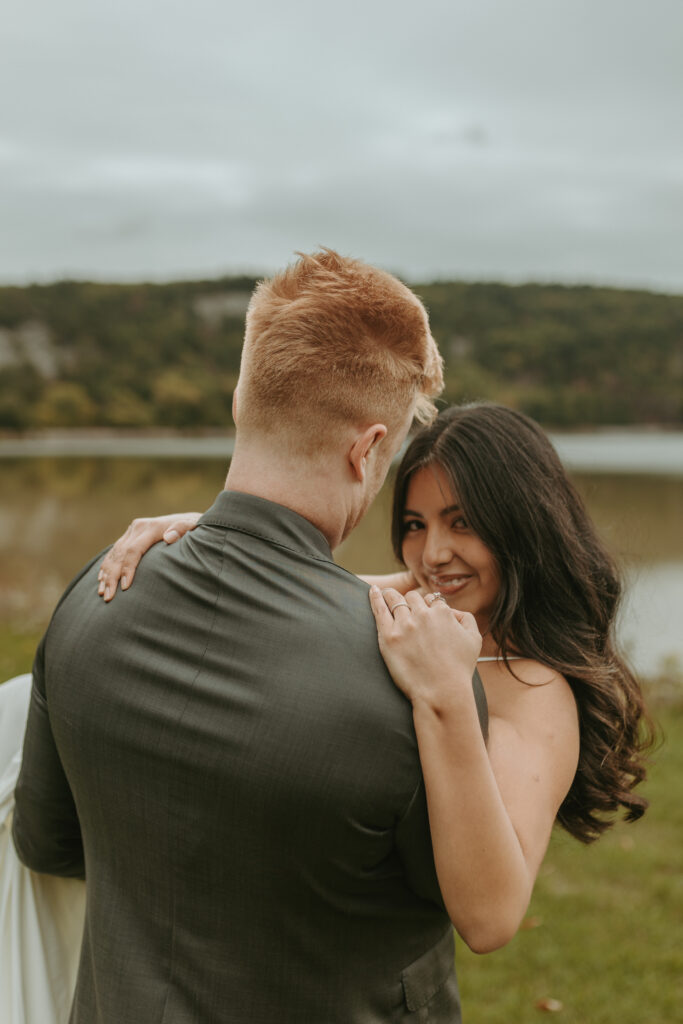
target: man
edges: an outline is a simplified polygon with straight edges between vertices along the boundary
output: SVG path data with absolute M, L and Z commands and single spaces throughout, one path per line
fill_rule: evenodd
M 36 871 L 86 876 L 88 900 L 82 955 L 71 1021 L 75 1024 L 361 1024 L 404 1020 L 459 1021 L 452 932 L 436 883 L 411 706 L 395 688 L 380 657 L 365 584 L 335 565 L 330 552 L 354 529 L 379 489 L 415 415 L 424 418 L 442 385 L 441 363 L 423 306 L 407 288 L 388 274 L 325 249 L 258 287 L 250 304 L 235 408 L 236 445 L 224 490 L 195 530 L 171 548 L 153 548 L 138 570 L 136 584 L 108 607 L 95 599 L 99 558 L 90 563 L 64 595 L 38 651 L 14 822 L 14 840 L 21 858 Z

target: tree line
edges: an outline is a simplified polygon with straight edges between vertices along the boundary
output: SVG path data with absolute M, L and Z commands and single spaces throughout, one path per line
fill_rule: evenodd
M 227 426 L 238 371 L 246 305 L 256 280 L 247 276 L 204 281 L 122 285 L 65 281 L 49 285 L 0 288 L 0 429 L 19 430 L 53 427 L 175 428 L 184 430 Z M 413 286 L 428 308 L 434 334 L 446 361 L 446 401 L 492 399 L 516 407 L 551 428 L 652 424 L 683 425 L 683 296 L 611 288 L 529 284 L 518 286 L 489 283 L 437 282 Z

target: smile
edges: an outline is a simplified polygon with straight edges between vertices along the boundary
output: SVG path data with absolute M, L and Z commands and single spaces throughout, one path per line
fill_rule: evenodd
M 429 574 L 428 578 L 430 586 L 445 596 L 453 595 L 461 590 L 473 579 L 473 575 L 466 575 L 462 574 L 445 576 L 437 576 Z

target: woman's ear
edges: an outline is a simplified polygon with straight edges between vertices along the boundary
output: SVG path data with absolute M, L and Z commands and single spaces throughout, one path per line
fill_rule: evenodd
M 356 482 L 364 483 L 365 479 L 367 460 L 373 450 L 383 441 L 387 434 L 387 428 L 384 424 L 376 423 L 369 427 L 361 434 L 356 437 L 349 451 L 348 460 Z

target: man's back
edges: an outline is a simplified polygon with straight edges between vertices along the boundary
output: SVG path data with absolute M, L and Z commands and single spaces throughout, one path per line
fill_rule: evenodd
M 452 932 L 440 900 L 433 867 L 420 768 L 409 705 L 393 685 L 382 663 L 364 584 L 334 565 L 323 535 L 294 512 L 246 494 L 223 492 L 196 531 L 170 549 L 155 548 L 142 563 L 134 586 L 107 608 L 95 599 L 95 566 L 82 577 L 58 609 L 43 646 L 44 678 L 36 665 L 37 702 L 45 695 L 54 739 L 75 800 L 82 829 L 88 890 L 86 933 L 73 1018 L 79 1024 L 185 1024 L 360 1023 L 414 1020 L 428 1004 L 431 1021 L 459 1021 L 458 999 L 452 968 Z M 15 835 L 21 851 L 21 782 Z M 80 853 L 74 836 L 72 857 L 75 871 Z

